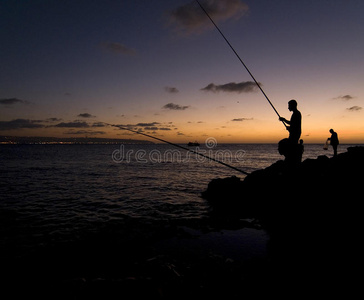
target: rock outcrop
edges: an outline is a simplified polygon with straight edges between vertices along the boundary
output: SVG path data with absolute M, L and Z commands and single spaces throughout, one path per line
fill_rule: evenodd
M 364 157 L 364 147 L 350 147 L 347 152 L 339 154 L 337 157 L 331 158 L 320 156 L 316 159 L 307 159 L 300 164 L 291 166 L 284 161 L 278 161 L 265 169 L 255 171 L 241 180 L 236 176 L 220 179 L 215 179 L 210 182 L 206 191 L 202 192 L 202 197 L 208 200 L 215 210 L 231 210 L 245 217 L 269 218 L 273 214 L 283 214 L 289 210 L 291 215 L 295 210 L 301 214 L 311 212 L 316 214 L 321 211 L 326 214 L 334 208 L 340 211 L 350 211 L 359 200 L 361 193 L 360 187 L 363 183 Z
M 309 293 L 319 291 L 323 295 L 328 292 L 347 296 L 361 287 L 355 270 L 361 270 L 360 261 L 362 261 L 362 209 L 361 209 L 364 161 L 364 147 L 354 147 L 332 159 L 322 155 L 316 159 L 307 159 L 297 166 L 292 166 L 283 161 L 278 161 L 266 169 L 253 172 L 242 181 L 235 177 L 212 180 L 202 196 L 208 200 L 215 213 L 234 218 L 255 218 L 270 236 L 267 247 L 272 270 L 271 282 L 272 288 L 283 289 L 282 284 L 291 290 Z

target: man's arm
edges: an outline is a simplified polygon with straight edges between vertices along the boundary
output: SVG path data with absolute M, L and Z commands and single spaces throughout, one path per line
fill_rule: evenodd
M 290 125 L 291 123 L 291 121 L 289 121 L 286 119 L 282 117 L 280 117 L 279 120 L 280 121 L 284 122 Z

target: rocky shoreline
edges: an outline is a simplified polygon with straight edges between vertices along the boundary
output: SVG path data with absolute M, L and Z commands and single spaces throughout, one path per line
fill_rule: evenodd
M 364 147 L 349 147 L 347 152 L 340 154 L 336 157 L 330 158 L 326 156 L 320 156 L 316 159 L 308 159 L 297 165 L 291 165 L 282 160 L 278 161 L 265 169 L 254 171 L 242 180 L 236 176 L 215 179 L 210 182 L 206 191 L 202 192 L 202 197 L 211 203 L 214 208 L 230 210 L 247 217 L 259 217 L 273 213 L 279 213 L 275 209 L 281 210 L 280 204 L 294 205 L 301 203 L 300 209 L 314 210 L 325 205 L 332 206 L 337 201 L 345 200 L 350 201 L 349 197 L 358 198 L 363 177 L 362 171 L 364 166 Z
M 349 147 L 346 152 L 332 158 L 320 156 L 316 159 L 307 159 L 300 164 L 292 166 L 284 161 L 278 161 L 266 169 L 256 171 L 247 176 L 243 181 L 236 177 L 212 180 L 202 196 L 210 202 L 214 210 L 236 217 L 256 218 L 271 237 L 268 244 L 269 258 L 275 270 L 275 282 L 280 282 L 279 278 L 287 284 L 298 288 L 302 291 L 312 290 L 315 286 L 319 290 L 334 294 L 341 292 L 347 296 L 351 292 L 360 288 L 356 271 L 362 270 L 362 245 L 362 220 L 361 207 L 364 161 L 364 147 Z

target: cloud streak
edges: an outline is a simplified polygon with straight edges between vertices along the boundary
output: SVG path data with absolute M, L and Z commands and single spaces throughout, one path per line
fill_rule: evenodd
M 161 124 L 158 122 L 151 122 L 149 123 L 138 123 L 134 125 L 128 125 L 128 126 L 143 127 L 153 127 L 153 126 Z
M 232 82 L 225 84 L 217 85 L 213 83 L 211 83 L 205 87 L 201 89 L 202 91 L 218 93 L 219 92 L 241 93 L 246 93 L 253 92 L 257 91 L 258 87 L 255 82 L 251 81 L 244 81 L 246 82 L 242 82 L 238 83 Z M 263 84 L 259 83 L 260 87 Z
M 351 112 L 358 111 L 362 110 L 362 107 L 358 106 L 353 106 L 349 108 L 346 109 Z
M 171 93 L 172 94 L 177 93 L 180 91 L 175 87 L 166 87 L 164 88 L 167 93 Z
M 50 126 L 50 127 L 67 128 L 89 128 L 90 126 L 89 124 L 85 122 L 75 121 L 73 122 L 62 122 L 55 125 Z
M 119 55 L 127 55 L 132 56 L 136 55 L 136 51 L 135 50 L 124 45 L 120 43 L 114 42 L 104 42 L 106 43 L 102 43 L 101 46 L 108 51 Z
M 98 128 L 103 127 L 109 126 L 107 125 L 109 124 L 102 122 L 94 122 L 92 125 L 92 127 L 100 127 Z
M 198 34 L 203 32 L 213 27 L 210 21 L 196 2 L 192 1 L 173 10 L 169 15 L 169 24 L 177 30 L 177 31 L 188 35 L 193 33 Z M 201 3 L 205 9 L 216 23 L 232 19 L 238 19 L 248 12 L 249 8 L 248 5 L 239 0 L 200 0 Z
M 44 121 L 49 122 L 59 122 L 63 120 L 61 118 L 57 118 L 53 117 L 54 118 L 49 118 Z
M 93 118 L 97 116 L 94 116 L 88 113 L 82 113 L 78 115 L 78 117 L 87 118 Z
M 17 99 L 18 98 L 3 98 L 5 99 L 0 99 L 0 105 L 6 105 L 23 104 L 29 104 L 29 101 Z
M 103 122 L 99 122 L 89 123 L 77 120 L 70 122 L 60 122 L 63 119 L 55 118 L 49 118 L 42 120 L 16 119 L 9 121 L 0 121 L 0 131 L 14 130 L 31 129 L 63 128 L 69 129 L 62 134 L 73 135 L 79 135 L 83 134 L 88 135 L 99 135 L 107 133 L 98 129 L 103 127 L 107 127 L 110 125 Z M 49 124 L 57 122 L 60 123 L 54 124 Z
M 42 122 L 38 120 L 20 119 L 14 119 L 16 120 L 6 121 L 0 121 L 0 130 L 7 130 L 26 129 L 36 129 L 43 128 L 46 126 L 42 124 L 39 123 Z
M 120 125 L 111 125 L 113 126 L 122 129 L 126 128 L 132 130 L 140 132 L 149 131 L 154 131 L 152 132 L 161 131 L 170 131 L 173 129 L 171 128 L 176 129 L 172 122 L 164 123 L 154 122 L 151 122 L 147 123 L 140 123 L 134 124 Z
M 332 99 L 336 100 L 349 101 L 355 98 L 357 98 L 351 95 L 345 95 L 343 96 L 339 96 Z
M 249 121 L 254 119 L 252 118 L 234 118 L 236 119 L 232 119 L 231 121 L 238 122 Z
M 178 104 L 170 103 L 167 104 L 162 107 L 163 109 L 174 110 L 185 110 L 189 108 L 191 106 L 182 106 Z

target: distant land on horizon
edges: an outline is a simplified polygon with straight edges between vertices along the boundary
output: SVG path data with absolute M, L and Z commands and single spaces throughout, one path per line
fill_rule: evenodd
M 0 136 L 0 144 L 122 144 L 154 144 L 154 142 L 149 141 L 145 140 L 129 139 L 120 139 L 104 138 L 84 137 L 68 138 L 46 137 L 30 137 L 8 136 Z
M 85 137 L 68 137 L 64 138 L 54 137 L 45 137 L 23 136 L 6 136 L 2 135 L 0 138 L 0 145 L 3 144 L 86 144 L 90 145 L 95 144 L 147 144 L 162 144 L 158 142 L 156 143 L 148 140 L 128 139 L 107 138 Z M 271 143 L 218 143 L 221 144 L 277 144 L 275 143 Z M 361 145 L 364 143 L 343 143 L 340 145 Z M 322 144 L 320 143 L 305 143 L 308 144 Z M 176 143 L 179 144 L 185 144 L 183 143 Z

